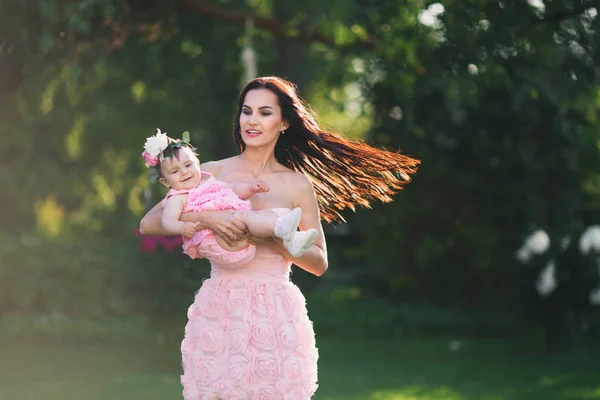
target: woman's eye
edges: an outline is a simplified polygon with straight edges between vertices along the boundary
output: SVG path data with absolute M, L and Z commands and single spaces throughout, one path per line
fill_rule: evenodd
M 271 115 L 271 113 L 267 113 L 265 112 L 260 114 L 263 116 L 267 116 Z
M 251 115 L 251 111 L 248 110 L 244 110 L 242 111 L 244 115 Z

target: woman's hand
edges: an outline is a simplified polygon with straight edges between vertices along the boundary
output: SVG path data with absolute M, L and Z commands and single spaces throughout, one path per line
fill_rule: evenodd
M 212 230 L 215 234 L 219 236 L 232 247 L 239 241 L 245 238 L 248 232 L 246 225 L 234 216 L 232 211 L 213 211 L 205 217 L 205 224 L 206 228 Z

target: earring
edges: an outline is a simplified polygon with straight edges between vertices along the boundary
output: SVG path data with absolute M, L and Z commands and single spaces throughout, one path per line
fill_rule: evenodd
M 282 130 L 281 133 L 282 135 L 285 134 L 285 130 Z

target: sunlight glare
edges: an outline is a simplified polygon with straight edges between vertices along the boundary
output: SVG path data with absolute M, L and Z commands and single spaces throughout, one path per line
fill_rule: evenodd
M 51 195 L 42 200 L 38 200 L 35 205 L 36 222 L 39 230 L 46 236 L 53 238 L 57 237 L 62 231 L 65 214 L 64 206 L 58 202 L 54 196 Z
M 136 103 L 142 103 L 146 97 L 147 89 L 147 85 L 143 82 L 138 80 L 132 84 L 131 90 L 131 94 Z
M 393 390 L 377 391 L 371 394 L 368 400 L 446 400 L 464 400 L 464 397 L 454 390 L 447 387 L 440 387 L 429 390 L 422 387 L 410 387 L 405 389 Z
M 77 115 L 73 124 L 73 126 L 66 136 L 65 139 L 65 143 L 66 151 L 70 159 L 74 161 L 79 159 L 82 154 L 82 145 L 83 137 L 85 133 L 87 118 L 82 115 Z

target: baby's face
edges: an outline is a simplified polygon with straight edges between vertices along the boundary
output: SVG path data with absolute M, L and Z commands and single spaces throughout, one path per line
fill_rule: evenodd
M 173 157 L 162 160 L 160 164 L 161 174 L 160 182 L 165 186 L 176 190 L 191 189 L 195 187 L 199 184 L 201 175 L 200 164 L 198 159 L 189 148 L 183 146 L 179 152 L 179 158 Z

